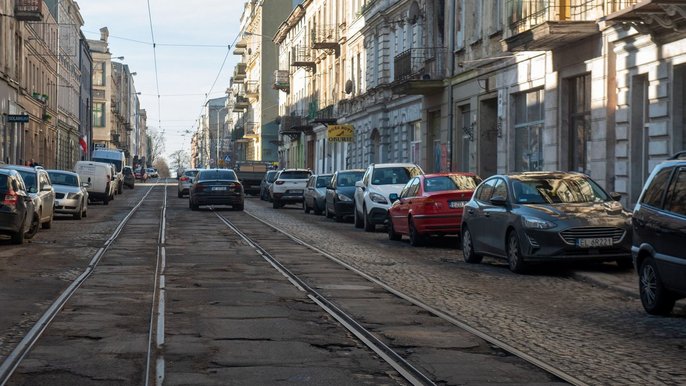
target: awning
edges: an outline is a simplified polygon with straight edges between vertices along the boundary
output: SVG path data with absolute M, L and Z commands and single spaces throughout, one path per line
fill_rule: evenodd
M 328 142 L 354 142 L 354 126 L 349 124 L 342 125 L 329 125 L 327 130 Z

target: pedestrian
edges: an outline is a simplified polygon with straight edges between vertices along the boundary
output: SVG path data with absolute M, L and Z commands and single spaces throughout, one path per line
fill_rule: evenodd
M 29 164 L 30 167 L 32 167 L 36 166 L 36 164 L 34 160 L 35 159 L 31 159 L 30 163 Z

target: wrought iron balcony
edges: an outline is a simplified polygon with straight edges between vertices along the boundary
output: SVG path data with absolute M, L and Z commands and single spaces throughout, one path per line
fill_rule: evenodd
M 16 0 L 14 10 L 16 20 L 21 21 L 43 21 L 43 0 Z
M 626 1 L 623 3 L 631 3 L 619 9 L 615 9 L 604 20 L 630 25 L 643 33 L 647 33 L 651 35 L 653 39 L 663 44 L 671 42 L 683 38 L 683 31 L 686 30 L 686 3 L 672 0 L 655 0 L 641 1 L 636 0 L 632 1 Z
M 302 133 L 308 134 L 312 133 L 312 125 L 308 121 L 307 116 L 302 112 L 294 112 L 289 115 L 282 116 L 280 120 L 280 127 L 279 134 L 289 136 L 293 140 L 299 138 Z
M 287 70 L 275 70 L 274 74 L 274 78 L 273 89 L 284 91 L 288 94 L 290 90 L 289 73 Z
M 316 65 L 311 51 L 308 47 L 300 46 L 296 46 L 292 47 L 291 56 L 291 66 L 296 67 L 302 67 L 309 71 L 316 72 Z
M 338 58 L 340 51 L 340 45 L 338 41 L 338 30 L 336 26 L 332 24 L 332 25 L 315 26 L 311 31 L 311 48 L 327 50 L 327 53 L 333 54 L 334 52 Z
M 599 33 L 597 21 L 607 13 L 632 5 L 638 0 L 579 0 L 557 1 L 523 0 L 506 0 L 506 13 L 508 17 L 508 27 L 505 38 L 501 43 L 503 50 L 509 52 L 519 51 L 552 50 L 572 43 Z
M 244 132 L 243 137 L 246 138 L 259 138 L 260 136 L 260 129 L 259 125 L 255 122 L 247 122 L 244 126 Z
M 337 123 L 337 117 L 334 105 L 328 105 L 322 109 L 315 111 L 311 119 L 311 123 L 332 124 Z
M 446 48 L 413 48 L 405 51 L 397 55 L 394 59 L 394 81 L 391 87 L 395 95 L 427 95 L 439 92 L 443 89 L 443 80 L 445 76 L 446 62 Z
M 237 95 L 235 99 L 234 108 L 233 107 L 233 112 L 244 112 L 250 105 L 248 98 L 245 97 L 240 95 Z

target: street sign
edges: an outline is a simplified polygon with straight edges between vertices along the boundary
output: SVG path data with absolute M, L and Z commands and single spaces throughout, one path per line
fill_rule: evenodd
M 11 114 L 7 115 L 7 122 L 10 123 L 28 123 L 29 121 L 29 115 L 19 114 L 20 115 L 14 114 Z

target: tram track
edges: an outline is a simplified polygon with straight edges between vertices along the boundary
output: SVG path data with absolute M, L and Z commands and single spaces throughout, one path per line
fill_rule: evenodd
M 157 183 L 148 189 L 140 199 L 119 222 L 111 234 L 92 256 L 88 264 L 78 276 L 57 296 L 9 354 L 0 365 L 0 386 L 6 385 L 23 361 L 40 340 L 68 302 L 72 299 L 88 280 L 92 278 L 96 270 L 121 238 L 126 226 L 137 213 L 156 188 L 164 186 L 164 204 L 162 208 L 161 224 L 159 228 L 157 261 L 155 271 L 155 292 L 153 296 L 153 304 L 151 308 L 150 321 L 149 341 L 147 353 L 147 367 L 149 368 L 156 340 L 153 336 L 153 327 L 156 316 L 154 312 L 157 303 L 158 271 L 164 266 L 159 262 L 163 261 L 164 224 L 164 216 L 166 212 L 166 184 Z M 146 380 L 151 378 L 147 369 L 146 370 Z
M 435 308 L 416 298 L 394 288 L 338 258 L 330 253 L 299 238 L 291 233 L 269 223 L 253 215 L 248 211 L 244 211 L 248 216 L 276 232 L 282 234 L 295 243 L 304 247 L 374 284 L 397 297 L 402 299 L 440 319 L 483 340 L 507 353 L 516 357 L 554 377 L 565 382 L 576 385 L 587 385 L 583 380 L 558 368 L 452 316 L 447 313 Z M 365 330 L 360 336 L 371 335 L 385 347 L 381 351 L 394 350 L 377 338 L 359 323 L 355 322 L 349 326 L 343 322 L 354 318 L 320 293 L 313 289 L 313 285 L 308 283 L 291 270 L 257 241 L 258 236 L 239 230 L 239 225 L 215 211 L 219 219 L 259 252 L 269 262 L 295 285 L 303 289 L 309 297 L 356 335 L 358 329 Z M 397 363 L 388 362 L 395 368 L 407 366 L 410 370 L 406 372 L 398 370 L 403 375 L 410 374 L 410 378 L 405 379 L 414 384 L 427 384 L 425 382 L 433 382 L 429 376 L 423 373 L 396 353 L 393 358 L 401 357 Z M 411 378 L 417 371 L 420 375 L 415 378 Z M 368 346 L 378 353 L 378 348 Z

